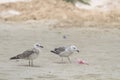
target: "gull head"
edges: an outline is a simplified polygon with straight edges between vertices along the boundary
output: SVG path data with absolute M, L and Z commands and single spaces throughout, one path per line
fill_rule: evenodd
M 39 44 L 41 43 L 35 43 L 34 46 L 34 48 L 42 48 L 44 47 Z
M 71 51 L 72 51 L 75 52 L 73 51 L 79 52 L 78 48 L 76 46 L 72 45 L 73 46 L 70 46 Z

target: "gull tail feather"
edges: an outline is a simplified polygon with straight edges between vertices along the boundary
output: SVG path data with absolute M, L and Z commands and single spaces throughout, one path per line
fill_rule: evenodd
M 52 51 L 52 49 L 50 52 L 57 54 L 56 51 Z
M 11 56 L 10 60 L 16 59 L 20 59 L 20 57 L 16 56 L 12 57 Z

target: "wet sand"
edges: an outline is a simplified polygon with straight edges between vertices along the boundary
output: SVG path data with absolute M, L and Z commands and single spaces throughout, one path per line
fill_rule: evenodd
M 38 22 L 33 22 L 35 23 L 0 23 L 0 80 L 120 80 L 120 48 L 120 29 L 116 28 L 107 28 L 91 27 L 93 28 L 88 27 L 84 28 L 85 27 L 77 28 L 53 28 L 52 25 L 42 23 Z M 37 43 L 35 42 L 40 42 L 44 47 L 44 48 L 37 59 L 35 60 L 34 61 L 34 67 L 30 67 L 26 65 L 28 65 L 28 61 L 24 60 L 14 61 L 10 61 L 9 58 L 13 56 L 21 53 L 25 50 L 31 48 L 34 43 Z M 72 63 L 71 64 L 66 60 L 68 59 L 64 59 L 65 63 L 60 63 L 61 60 L 60 57 L 49 52 L 54 48 L 60 46 L 66 45 L 70 45 L 72 44 L 76 45 L 79 49 L 81 53 L 76 53 L 71 56 Z M 76 63 L 77 58 L 87 61 L 89 65 L 79 64 Z M 63 38 L 64 34 L 66 37 L 66 39 Z

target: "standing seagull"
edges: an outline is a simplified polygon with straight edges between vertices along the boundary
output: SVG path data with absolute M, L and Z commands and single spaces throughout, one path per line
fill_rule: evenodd
M 71 61 L 69 57 L 69 56 L 75 52 L 75 51 L 79 52 L 79 51 L 76 46 L 72 45 L 73 46 L 64 47 L 60 47 L 56 48 L 53 50 L 51 50 L 51 52 L 56 54 L 60 56 L 60 58 L 61 56 L 63 61 L 63 57 L 67 57 L 70 63 L 71 63 Z
M 42 48 L 44 47 L 39 44 L 40 43 L 35 43 L 37 44 L 34 44 L 33 48 L 25 51 L 21 54 L 19 54 L 15 56 L 10 58 L 10 60 L 17 59 L 24 59 L 29 60 L 29 66 L 33 66 L 33 60 L 37 58 L 39 54 L 40 50 L 40 48 Z

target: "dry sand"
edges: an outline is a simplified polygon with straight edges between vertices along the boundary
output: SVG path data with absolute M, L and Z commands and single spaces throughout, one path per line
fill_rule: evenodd
M 1 22 L 0 25 L 0 80 L 120 80 L 120 48 L 120 29 L 118 28 L 107 28 L 89 27 L 83 28 L 85 27 L 77 28 L 74 27 L 70 28 L 53 28 L 53 26 L 52 25 L 56 22 L 49 21 L 44 23 L 44 21 L 39 21 L 41 22 L 36 22 L 32 23 L 28 22 L 20 23 L 7 23 Z M 35 67 L 27 67 L 28 61 L 25 60 L 11 61 L 9 59 L 10 57 L 20 53 L 25 50 L 32 47 L 32 46 L 35 42 L 39 42 L 45 47 L 42 51 L 38 58 L 34 62 Z M 49 52 L 52 49 L 59 46 L 66 45 L 71 45 L 69 44 L 73 44 L 75 45 L 80 49 L 80 53 L 79 54 L 75 53 L 75 54 L 71 56 L 72 62 L 70 65 L 65 58 L 66 63 L 59 63 L 60 61 L 60 57 Z M 84 65 L 75 63 L 75 62 L 77 58 L 79 58 L 88 62 L 90 64 L 88 65 Z M 64 34 L 68 37 L 65 39 L 61 38 Z
M 86 10 L 81 8 L 81 9 L 76 8 L 73 4 L 65 2 L 66 1 L 60 0 L 32 0 L 29 2 L 22 2 L 10 3 L 0 4 L 0 13 L 3 12 L 11 10 L 13 10 L 20 13 L 20 15 L 16 15 L 12 16 L 14 15 L 8 17 L 4 16 L 5 15 L 0 16 L 0 20 L 11 21 L 21 21 L 34 20 L 51 19 L 55 19 L 65 21 L 70 21 L 70 23 L 77 23 L 81 25 L 82 24 L 83 26 L 84 22 L 90 21 L 88 22 L 100 23 L 104 24 L 106 23 L 110 24 L 108 23 L 112 23 L 116 22 L 119 23 L 120 21 L 120 13 L 119 8 L 120 10 L 119 5 L 120 1 L 119 0 L 115 0 L 114 2 L 111 0 L 104 0 L 106 1 L 110 1 L 110 2 L 101 6 L 98 6 L 98 7 L 103 9 L 103 11 L 99 10 L 100 9 Z M 105 5 L 106 6 L 109 6 L 109 5 L 111 6 L 107 8 L 110 10 L 104 10 Z M 94 5 L 96 4 L 95 2 Z

